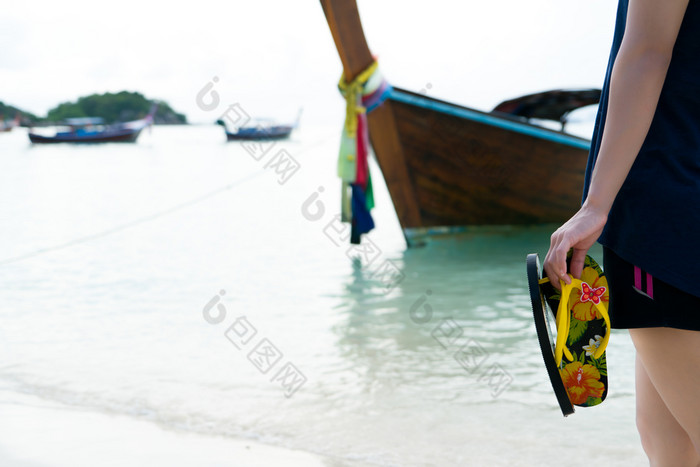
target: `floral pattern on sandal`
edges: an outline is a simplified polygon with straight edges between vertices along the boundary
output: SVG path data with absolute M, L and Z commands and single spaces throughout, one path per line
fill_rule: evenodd
M 580 285 L 572 288 L 567 301 L 568 305 L 569 320 L 564 350 L 559 365 L 559 372 L 571 402 L 577 406 L 588 407 L 600 404 L 606 397 L 608 388 L 606 355 L 604 350 L 600 355 L 596 356 L 601 345 L 606 346 L 609 335 L 609 320 L 607 316 L 607 306 L 609 299 L 607 280 L 601 268 L 591 257 L 587 255 L 580 282 L 574 280 L 574 283 Z M 561 292 L 557 290 L 547 281 L 540 285 L 551 309 L 560 312 Z M 558 322 L 567 317 L 556 317 Z

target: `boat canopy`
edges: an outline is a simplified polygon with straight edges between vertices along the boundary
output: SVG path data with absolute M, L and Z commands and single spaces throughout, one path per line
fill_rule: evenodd
M 70 126 L 81 126 L 96 125 L 100 125 L 104 124 L 104 119 L 100 117 L 81 117 L 79 118 L 69 118 L 65 119 L 65 123 Z
M 523 117 L 528 119 L 533 118 L 557 121 L 562 123 L 562 128 L 566 123 L 568 114 L 572 111 L 585 106 L 596 104 L 600 101 L 601 89 L 584 89 L 582 90 L 554 90 L 532 94 L 505 101 L 496 106 L 492 111 Z

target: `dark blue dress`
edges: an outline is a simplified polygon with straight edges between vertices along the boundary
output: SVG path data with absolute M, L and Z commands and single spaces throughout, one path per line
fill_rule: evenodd
M 626 261 L 645 270 L 654 277 L 692 295 L 700 298 L 700 0 L 690 0 L 673 52 L 672 58 L 652 123 L 642 147 L 610 211 L 607 224 L 599 241 Z M 591 174 L 600 146 L 605 124 L 611 71 L 624 34 L 628 0 L 620 0 L 612 49 L 591 146 L 584 189 L 584 200 L 588 192 Z

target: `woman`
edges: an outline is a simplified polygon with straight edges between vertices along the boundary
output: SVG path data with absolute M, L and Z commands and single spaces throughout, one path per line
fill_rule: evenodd
M 644 449 L 652 465 L 675 466 L 696 466 L 700 464 L 700 285 L 700 86 L 700 0 L 620 0 L 615 37 L 589 158 L 583 204 L 579 211 L 553 234 L 544 265 L 545 272 L 553 284 L 572 282 L 567 274 L 567 253 L 573 249 L 569 272 L 580 278 L 586 253 L 597 239 L 604 246 L 604 266 L 610 289 L 610 314 L 613 328 L 628 329 L 637 352 L 636 370 L 637 424 Z

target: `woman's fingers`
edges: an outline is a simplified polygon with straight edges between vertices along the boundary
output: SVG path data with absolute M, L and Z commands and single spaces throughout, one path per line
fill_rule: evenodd
M 574 278 L 580 279 L 581 277 L 586 255 L 587 253 L 587 249 L 574 248 L 571 259 L 569 268 L 570 272 Z
M 569 272 L 577 279 L 581 276 L 586 255 L 589 249 L 599 237 L 607 220 L 607 214 L 591 206 L 584 205 L 576 214 L 552 234 L 550 242 L 550 247 L 544 262 L 544 270 L 555 288 L 560 289 L 560 281 L 570 285 L 571 279 Z M 567 269 L 567 254 L 573 247 L 573 252 L 568 270 Z
M 566 284 L 570 283 L 570 279 L 567 273 L 566 257 L 569 250 L 569 246 L 566 241 L 560 230 L 558 230 L 551 236 L 550 247 L 545 259 L 544 266 L 545 271 L 555 289 L 560 289 L 560 281 L 564 281 Z

